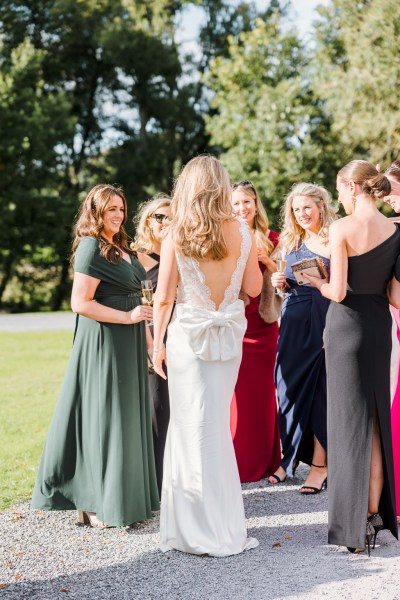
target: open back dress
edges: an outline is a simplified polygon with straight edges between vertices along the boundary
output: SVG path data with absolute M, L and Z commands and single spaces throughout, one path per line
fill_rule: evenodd
M 400 229 L 396 228 L 395 232 L 383 242 L 368 252 L 348 258 L 348 292 L 342 303 L 331 302 L 328 312 L 324 337 L 327 369 L 328 413 L 328 497 L 329 543 L 351 547 L 365 547 L 369 492 L 373 424 L 375 407 L 380 430 L 384 478 L 384 484 L 379 509 L 384 525 L 397 538 L 390 413 L 390 375 L 391 335 L 392 322 L 386 293 L 387 285 L 391 278 L 400 249 Z

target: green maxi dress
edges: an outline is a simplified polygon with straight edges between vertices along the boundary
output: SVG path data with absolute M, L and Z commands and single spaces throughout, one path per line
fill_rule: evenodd
M 72 351 L 53 419 L 47 437 L 33 493 L 32 508 L 48 510 L 70 510 L 75 509 L 95 512 L 100 520 L 112 526 L 123 526 L 152 517 L 152 511 L 160 507 L 155 473 L 147 372 L 147 360 L 144 322 L 130 325 L 104 323 L 78 315 Z M 140 302 L 140 282 L 147 277 L 145 271 L 137 259 L 131 256 L 131 265 L 124 260 L 116 266 L 100 256 L 98 238 L 84 237 L 78 246 L 75 258 L 75 271 L 101 280 L 97 288 L 94 299 L 103 305 L 124 311 L 133 310 Z

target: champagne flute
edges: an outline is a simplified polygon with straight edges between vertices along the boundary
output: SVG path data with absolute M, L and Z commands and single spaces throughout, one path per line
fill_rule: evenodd
M 284 258 L 283 254 L 278 254 L 274 259 L 274 261 L 277 267 L 277 271 L 283 273 L 286 267 L 286 258 Z M 284 295 L 283 288 L 275 288 L 275 294 L 284 297 Z
M 143 300 L 146 305 L 150 306 L 153 302 L 153 282 L 150 280 L 145 280 L 141 281 L 141 287 L 143 296 Z M 151 326 L 153 325 L 153 321 L 148 321 L 148 325 Z

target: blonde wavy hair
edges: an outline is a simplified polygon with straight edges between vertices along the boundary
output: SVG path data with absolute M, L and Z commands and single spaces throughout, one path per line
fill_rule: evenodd
M 131 249 L 134 251 L 145 251 L 146 254 L 151 254 L 154 250 L 154 238 L 149 223 L 149 218 L 161 208 L 170 207 L 171 201 L 170 197 L 165 194 L 159 194 L 152 199 L 144 202 L 139 205 L 138 210 L 133 220 L 136 227 L 136 234 L 134 240 L 131 244 Z
M 265 251 L 269 257 L 274 249 L 274 245 L 268 237 L 269 231 L 269 222 L 266 210 L 255 187 L 251 181 L 245 180 L 233 184 L 232 191 L 240 191 L 250 198 L 254 200 L 255 204 L 256 214 L 255 213 L 253 228 L 256 244 L 259 249 Z
M 320 228 L 318 233 L 323 243 L 328 244 L 328 230 L 331 223 L 337 218 L 336 214 L 337 210 L 331 203 L 331 197 L 328 191 L 323 187 L 315 184 L 305 183 L 297 183 L 286 197 L 281 213 L 283 228 L 280 237 L 279 246 L 287 252 L 298 249 L 305 236 L 305 231 L 297 222 L 295 218 L 292 206 L 294 198 L 298 196 L 303 196 L 310 197 L 318 206 L 320 213 Z
M 73 266 L 76 250 L 82 238 L 89 236 L 98 238 L 100 251 L 100 255 L 113 264 L 118 264 L 123 260 L 122 251 L 132 255 L 132 251 L 129 247 L 128 240 L 128 236 L 124 228 L 124 225 L 127 219 L 127 205 L 125 196 L 121 188 L 117 186 L 108 184 L 98 184 L 91 189 L 81 204 L 74 230 L 74 239 L 72 245 L 72 252 L 70 262 Z M 103 216 L 109 203 L 114 195 L 118 196 L 122 200 L 124 209 L 124 217 L 119 232 L 113 236 L 112 243 L 102 236 L 102 232 L 104 228 Z
M 222 224 L 228 220 L 233 219 L 232 212 L 230 179 L 226 170 L 220 162 L 212 155 L 203 155 L 194 158 L 187 163 L 175 183 L 171 204 L 170 219 L 170 229 L 177 251 L 187 256 L 200 260 L 204 259 L 221 260 L 227 256 L 227 247 L 223 237 Z

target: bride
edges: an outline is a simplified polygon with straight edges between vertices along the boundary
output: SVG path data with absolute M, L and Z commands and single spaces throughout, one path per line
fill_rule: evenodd
M 161 548 L 164 552 L 173 549 L 195 554 L 207 554 L 220 557 L 236 554 L 259 545 L 256 539 L 247 537 L 241 488 L 229 426 L 230 404 L 241 360 L 242 342 L 246 326 L 243 302 L 237 298 L 241 288 L 252 297 L 261 292 L 262 276 L 258 266 L 256 244 L 246 223 L 232 216 L 230 183 L 228 174 L 220 162 L 212 156 L 200 156 L 191 160 L 185 167 L 176 182 L 170 209 L 170 228 L 162 245 L 159 278 L 154 304 L 154 348 L 153 361 L 155 371 L 165 378 L 162 362 L 168 360 L 168 370 L 171 416 L 166 445 L 160 521 Z M 173 319 L 168 328 L 168 341 L 166 351 L 163 342 L 178 288 L 178 294 Z

